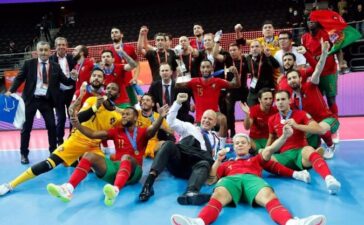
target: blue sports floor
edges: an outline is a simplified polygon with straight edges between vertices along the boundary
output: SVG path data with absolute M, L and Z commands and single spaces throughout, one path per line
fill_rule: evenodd
M 60 224 L 69 225 L 97 225 L 106 224 L 139 225 L 145 224 L 156 225 L 168 225 L 170 216 L 175 213 L 195 217 L 202 207 L 198 206 L 180 206 L 176 201 L 177 195 L 183 192 L 186 184 L 184 180 L 176 179 L 166 172 L 159 177 L 155 184 L 155 194 L 147 203 L 138 203 L 137 198 L 142 186 L 141 182 L 135 185 L 125 187 L 121 192 L 114 206 L 109 208 L 104 205 L 102 189 L 105 183 L 91 174 L 81 183 L 74 193 L 72 201 L 68 203 L 64 203 L 47 194 L 46 185 L 51 182 L 61 184 L 67 181 L 73 169 L 61 166 L 54 170 L 21 185 L 15 190 L 9 194 L 0 198 L 0 225 L 7 225 L 56 225 Z M 336 197 L 328 194 L 323 180 L 312 170 L 310 171 L 312 178 L 311 184 L 307 184 L 294 180 L 276 177 L 265 174 L 266 180 L 272 185 L 281 201 L 291 212 L 294 216 L 303 217 L 315 214 L 325 214 L 328 220 L 327 225 L 364 225 L 364 141 L 341 141 L 334 159 L 328 162 L 333 173 L 342 185 L 341 191 Z M 252 208 L 245 204 L 241 204 L 236 208 L 224 208 L 220 216 L 214 225 L 240 224 L 253 225 L 266 225 L 273 224 L 264 208 Z M 9 181 L 27 168 L 27 166 L 22 166 L 19 161 L 19 152 L 11 151 L 0 151 L 0 183 Z M 31 162 L 37 162 L 44 159 L 48 156 L 47 151 L 33 151 L 30 155 Z M 144 182 L 151 160 L 145 160 L 143 180 Z M 211 191 L 212 187 L 204 187 L 203 191 Z

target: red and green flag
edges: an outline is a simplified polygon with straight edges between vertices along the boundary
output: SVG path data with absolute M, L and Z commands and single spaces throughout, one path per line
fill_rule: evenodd
M 310 17 L 311 21 L 319 22 L 322 26 L 324 30 L 328 32 L 330 40 L 333 44 L 332 48 L 329 52 L 330 55 L 349 45 L 362 37 L 359 31 L 354 28 L 346 23 L 342 17 L 336 12 L 329 10 L 316 10 L 311 12 Z

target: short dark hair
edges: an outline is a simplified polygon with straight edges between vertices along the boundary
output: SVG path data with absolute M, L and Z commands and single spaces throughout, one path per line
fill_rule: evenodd
M 235 42 L 233 42 L 229 44 L 229 49 L 231 47 L 235 47 L 239 48 L 239 45 Z
M 168 37 L 171 42 L 173 38 L 173 37 L 171 33 L 165 33 L 165 37 Z
M 154 39 L 156 39 L 156 37 L 161 36 L 163 37 L 166 42 L 166 34 L 164 33 L 159 32 L 154 35 Z
M 110 53 L 111 55 L 113 59 L 114 57 L 114 55 L 112 51 L 108 49 L 104 49 L 103 51 L 102 49 L 101 55 L 105 53 Z
M 296 72 L 300 78 L 301 76 L 301 75 L 299 71 L 294 69 L 292 69 L 286 72 L 286 77 L 288 77 L 288 74 L 293 73 L 291 72 Z
M 203 27 L 203 26 L 201 22 L 195 22 L 193 25 L 193 27 L 196 26 L 196 25 L 201 27 L 202 29 Z
M 282 56 L 282 60 L 285 56 L 293 56 L 291 57 L 295 60 L 293 61 L 296 61 L 296 57 L 293 53 L 289 52 L 288 52 L 284 53 L 284 55 Z
M 269 88 L 265 87 L 266 88 L 261 88 L 263 89 L 259 90 L 258 94 L 258 98 L 261 99 L 262 95 L 267 92 L 270 92 L 272 95 L 273 97 L 274 93 L 274 89 Z
M 123 33 L 120 28 L 119 28 L 115 26 L 111 27 L 111 30 L 116 29 L 120 31 L 120 33 Z
M 289 91 L 285 90 L 279 90 L 275 92 L 275 96 L 280 93 L 286 93 L 288 97 L 289 100 L 291 94 L 290 93 Z
M 282 34 L 286 34 L 291 41 L 292 37 L 292 33 L 290 31 L 284 30 L 285 31 L 281 31 L 278 36 Z
M 208 59 L 203 59 L 200 64 L 200 65 L 204 62 L 208 62 L 212 65 L 214 64 Z
M 103 76 L 104 75 L 104 71 L 99 67 L 95 66 L 92 71 L 91 74 L 95 71 L 99 71 L 102 72 Z
M 89 53 L 88 48 L 84 45 L 79 45 L 81 46 L 80 51 L 81 52 L 85 53 L 84 54 L 85 59 L 87 56 L 88 58 Z
M 262 27 L 267 24 L 270 24 L 274 27 L 273 21 L 271 20 L 265 20 L 264 22 L 263 20 Z
M 155 100 L 153 95 L 149 92 L 145 93 L 144 93 L 141 98 L 142 100 L 144 96 L 149 96 L 152 100 L 154 104 L 155 102 Z
M 125 110 L 129 109 L 133 111 L 133 113 L 137 118 L 139 114 L 138 111 L 138 110 L 131 106 L 127 107 L 123 110 Z
M 159 68 L 164 65 L 168 65 L 170 68 L 171 69 L 172 69 L 171 65 L 169 63 L 165 62 L 161 62 L 159 66 Z

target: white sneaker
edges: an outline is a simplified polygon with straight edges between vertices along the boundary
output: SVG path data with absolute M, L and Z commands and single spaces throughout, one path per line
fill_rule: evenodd
M 334 144 L 331 146 L 326 148 L 324 153 L 323 155 L 324 159 L 332 159 L 334 157 L 335 149 L 335 144 Z
M 301 170 L 303 171 L 294 171 L 293 176 L 292 176 L 294 179 L 302 181 L 306 183 L 310 183 L 311 181 L 310 173 L 306 170 Z
M 105 205 L 110 206 L 112 206 L 114 204 L 115 200 L 119 193 L 119 188 L 115 186 L 110 184 L 106 184 L 103 189 L 104 194 L 105 196 L 104 201 Z
M 340 191 L 341 186 L 340 182 L 336 180 L 336 178 L 331 175 L 327 175 L 329 176 L 326 176 L 325 180 L 326 186 L 329 192 L 329 193 L 334 195 L 334 194 L 338 193 L 339 189 Z
M 51 183 L 47 185 L 47 190 L 49 194 L 59 199 L 64 202 L 68 202 L 72 199 L 73 195 L 72 193 L 74 188 L 69 186 L 73 186 L 67 183 L 60 185 L 56 185 L 52 183 Z
M 334 144 L 338 144 L 340 141 L 339 134 L 339 130 L 337 130 L 337 132 L 333 134 L 332 135 L 332 139 Z
M 9 185 L 11 184 L 6 183 L 1 185 L 0 186 L 0 196 L 2 196 L 13 190 L 13 188 Z
M 287 221 L 286 225 L 325 225 L 326 223 L 326 217 L 322 215 L 313 215 L 308 217 L 299 219 L 300 218 L 289 219 L 291 220 Z
M 205 225 L 204 221 L 200 218 L 192 218 L 184 216 L 177 214 L 175 214 L 171 216 L 171 224 L 174 225 Z

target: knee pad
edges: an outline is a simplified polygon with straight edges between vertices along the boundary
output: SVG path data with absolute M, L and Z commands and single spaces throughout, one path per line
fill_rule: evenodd
M 37 176 L 43 173 L 47 172 L 51 170 L 55 167 L 62 162 L 63 162 L 63 160 L 57 156 L 53 154 L 48 158 L 48 159 L 36 164 L 35 165 L 31 167 L 33 174 Z

